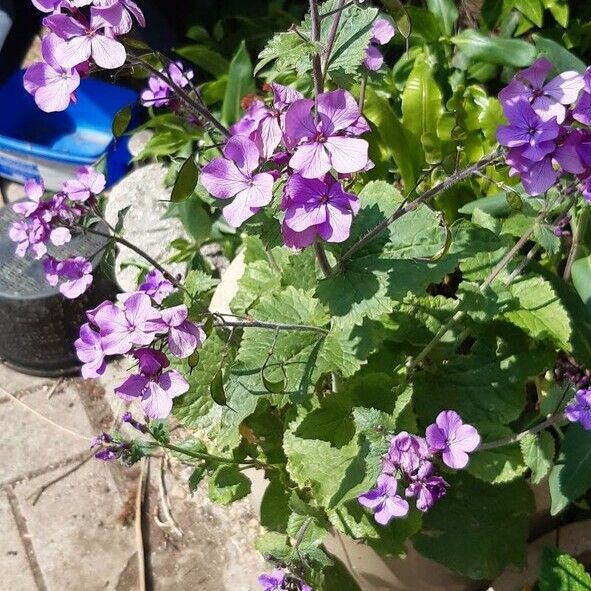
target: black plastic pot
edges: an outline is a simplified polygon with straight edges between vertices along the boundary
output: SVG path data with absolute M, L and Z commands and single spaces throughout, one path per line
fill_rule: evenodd
M 101 255 L 93 256 L 102 250 L 106 243 L 104 238 L 92 235 L 78 236 L 64 247 L 50 247 L 50 253 L 57 258 L 63 259 L 69 256 L 81 256 L 92 258 L 95 269 L 93 284 L 87 293 L 76 300 L 68 300 L 61 295 L 57 287 L 52 287 L 46 282 L 42 261 L 34 261 L 30 257 L 20 258 L 15 255 L 15 245 L 8 236 L 10 226 L 17 218 L 11 206 L 0 208 L 0 360 L 17 370 L 30 375 L 51 377 L 75 375 L 79 372 L 80 364 L 75 354 L 73 343 L 78 336 L 80 326 L 86 321 L 85 310 L 92 309 L 106 299 L 113 299 L 118 289 L 98 268 Z

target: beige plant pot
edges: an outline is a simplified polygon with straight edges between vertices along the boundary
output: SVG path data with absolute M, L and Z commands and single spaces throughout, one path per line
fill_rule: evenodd
M 390 559 L 381 557 L 370 547 L 333 530 L 326 544 L 328 550 L 342 561 L 357 581 L 363 591 L 482 591 L 482 583 L 471 581 L 420 555 L 408 543 L 406 559 Z M 528 557 L 525 569 L 508 568 L 487 591 L 518 591 L 535 583 L 539 569 L 539 558 L 544 547 L 556 544 L 555 531 L 538 538 L 528 546 Z M 224 314 L 230 314 L 230 303 L 238 291 L 238 283 L 244 272 L 244 253 L 239 253 L 225 273 L 215 293 L 210 306 L 211 311 Z M 574 523 L 560 530 L 560 550 L 574 556 L 591 555 L 591 522 Z M 550 499 L 546 482 L 533 488 L 536 505 L 536 512 L 531 520 L 532 531 L 549 531 L 555 522 L 550 518 Z M 261 471 L 251 470 L 246 472 L 252 482 L 251 503 L 258 516 L 262 499 L 267 483 Z

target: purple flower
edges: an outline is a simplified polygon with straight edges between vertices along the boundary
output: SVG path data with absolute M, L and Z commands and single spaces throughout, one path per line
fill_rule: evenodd
M 169 280 L 165 279 L 162 273 L 157 270 L 151 270 L 146 276 L 143 282 L 138 289 L 138 291 L 143 292 L 150 296 L 156 304 L 161 304 L 167 296 L 174 292 L 175 289 L 173 285 Z
M 290 105 L 296 101 L 303 99 L 303 95 L 298 91 L 278 84 L 272 83 L 272 89 L 274 98 L 272 107 L 267 107 L 263 101 L 255 100 L 248 109 L 244 117 L 231 128 L 231 134 L 248 137 L 257 145 L 263 158 L 268 159 L 272 157 L 276 149 L 283 140 L 283 129 L 285 122 L 285 114 Z
M 591 430 L 591 389 L 582 389 L 577 391 L 574 400 L 566 406 L 564 414 L 569 421 L 580 423 L 585 430 Z
M 62 14 L 55 14 L 44 19 L 43 23 L 60 38 L 65 40 L 54 48 L 53 59 L 65 68 L 72 68 L 87 61 L 92 58 L 98 66 L 107 69 L 113 69 L 121 67 L 126 61 L 126 51 L 124 45 L 113 38 L 111 32 L 105 29 L 105 21 L 92 7 L 90 21 L 82 22 L 70 16 Z
M 285 216 L 282 228 L 285 245 L 296 248 L 303 248 L 312 244 L 317 236 L 329 242 L 337 243 L 345 241 L 349 236 L 353 216 L 358 213 L 360 205 L 357 197 L 353 194 L 345 192 L 341 183 L 336 181 L 329 173 L 323 180 L 313 179 L 307 179 L 298 174 L 290 175 L 286 184 L 282 207 L 285 212 Z
M 93 281 L 92 270 L 93 272 L 92 264 L 86 259 L 82 257 L 69 258 L 62 261 L 59 261 L 52 257 L 49 257 L 44 260 L 44 268 L 47 280 L 50 285 L 55 287 L 60 283 L 59 292 L 68 299 L 76 299 L 86 292 Z
M 206 336 L 203 330 L 198 326 L 188 320 L 188 308 L 184 305 L 180 305 L 172 308 L 162 310 L 162 317 L 156 324 L 161 325 L 161 332 L 168 332 L 168 344 L 170 352 L 176 357 L 181 359 L 189 357 L 205 340 Z
M 80 336 L 74 343 L 78 359 L 84 363 L 81 369 L 82 376 L 86 379 L 96 378 L 104 374 L 106 367 L 105 356 L 100 335 L 97 331 L 93 330 L 90 324 L 86 323 L 80 329 Z
M 186 393 L 189 389 L 189 385 L 182 375 L 173 370 L 163 371 L 169 364 L 168 359 L 162 353 L 149 349 L 140 349 L 133 354 L 139 361 L 139 374 L 130 376 L 122 385 L 114 390 L 124 400 L 130 401 L 139 398 L 143 409 L 148 416 L 153 419 L 165 419 L 171 412 L 174 398 Z
M 428 446 L 423 438 L 408 433 L 404 431 L 395 436 L 391 439 L 388 453 L 384 459 L 384 472 L 392 474 L 401 469 L 408 477 L 418 470 L 425 460 L 430 457 Z
M 361 505 L 375 510 L 375 521 L 381 525 L 387 525 L 394 518 L 400 518 L 406 516 L 409 510 L 409 503 L 400 496 L 396 494 L 398 482 L 395 477 L 385 474 L 381 474 L 377 480 L 377 487 L 358 497 L 358 500 Z
M 99 307 L 93 316 L 93 322 L 99 327 L 104 350 L 107 355 L 127 354 L 133 346 L 146 346 L 152 343 L 159 328 L 157 322 L 160 318 L 160 313 L 152 305 L 150 297 L 144 293 L 139 292 L 128 295 L 123 303 L 123 309 L 110 302 Z
M 30 252 L 34 259 L 39 260 L 47 253 L 47 244 L 50 234 L 49 226 L 41 220 L 36 218 L 29 223 L 24 220 L 18 221 L 12 224 L 9 231 L 9 236 L 11 240 L 17 243 L 16 252 L 16 256 L 23 257 Z
M 56 34 L 50 33 L 42 40 L 42 55 L 44 61 L 35 63 L 26 70 L 23 80 L 24 87 L 33 97 L 38 107 L 45 112 L 53 112 L 64 111 L 74 99 L 74 93 L 80 84 L 80 74 L 75 68 L 63 67 L 54 57 L 56 49 L 63 42 Z
M 138 431 L 142 433 L 147 433 L 149 429 L 147 425 L 138 421 L 134 419 L 131 412 L 127 411 L 122 415 L 121 419 L 122 423 L 126 423 L 128 424 Z
M 145 19 L 143 13 L 137 4 L 131 0 L 93 0 L 94 12 L 100 19 L 118 35 L 126 34 L 130 31 L 133 25 L 133 21 L 132 16 L 134 16 L 142 28 L 146 26 Z M 81 0 L 87 4 L 91 3 L 85 0 Z
M 372 38 L 369 46 L 366 51 L 366 56 L 364 62 L 365 67 L 372 71 L 376 71 L 380 69 L 384 62 L 384 58 L 378 46 L 388 44 L 397 31 L 390 21 L 380 16 L 373 24 L 372 33 Z
M 129 444 L 116 441 L 107 433 L 102 433 L 92 439 L 90 448 L 93 449 L 100 447 L 101 449 L 95 453 L 95 458 L 105 462 L 114 461 L 122 457 L 124 453 L 129 452 Z
M 446 494 L 448 485 L 443 478 L 434 474 L 434 468 L 432 462 L 425 462 L 420 468 L 416 476 L 408 486 L 405 493 L 405 497 L 415 497 L 417 509 L 423 512 L 427 511 Z
M 591 67 L 586 70 L 584 77 L 584 90 L 573 110 L 572 115 L 574 119 L 586 125 L 591 125 Z
M 174 92 L 170 85 L 157 76 L 151 76 L 148 80 L 148 87 L 141 95 L 142 104 L 147 107 L 152 106 L 157 108 L 167 106 L 174 95 Z M 183 64 L 177 61 L 170 64 L 165 72 L 171 81 L 179 87 L 184 88 L 189 85 L 190 81 L 194 76 L 193 70 L 184 70 Z
M 266 574 L 259 575 L 259 582 L 262 586 L 264 591 L 312 591 L 312 588 L 300 580 L 295 578 L 281 570 L 274 570 L 273 572 Z
M 351 94 L 343 90 L 337 90 L 318 95 L 316 104 L 317 118 L 313 116 L 314 101 L 303 99 L 295 101 L 288 109 L 285 122 L 285 129 L 290 147 L 296 148 L 289 165 L 303 177 L 308 179 L 323 178 L 332 168 L 343 175 L 363 170 L 368 162 L 368 145 L 366 141 L 355 137 L 359 133 L 351 133 L 351 128 L 356 125 L 361 116 L 358 106 Z
M 473 426 L 463 423 L 462 418 L 455 412 L 450 410 L 441 412 L 436 419 L 436 423 L 429 426 L 426 431 L 426 440 L 431 450 L 442 453 L 443 462 L 452 469 L 463 469 L 468 463 L 468 453 L 473 451 L 480 445 L 480 437 L 477 430 Z
M 521 155 L 526 158 L 535 162 L 539 161 L 552 152 L 556 145 L 554 141 L 558 136 L 560 130 L 555 117 L 544 121 L 533 109 L 526 99 L 517 99 L 506 104 L 505 113 L 510 124 L 506 126 L 499 126 L 497 133 L 497 138 L 500 144 L 511 148 L 524 146 L 524 149 Z
M 45 192 L 44 180 L 30 179 L 25 182 L 24 188 L 25 194 L 28 199 L 14 204 L 12 209 L 20 215 L 26 218 L 33 216 L 40 216 L 47 222 L 51 220 L 51 215 L 47 210 L 47 203 L 42 199 Z
M 75 201 L 84 202 L 93 197 L 101 193 L 104 189 L 106 185 L 106 179 L 104 175 L 98 172 L 91 166 L 82 166 L 76 172 L 76 179 L 67 180 L 63 184 L 62 191 L 70 200 Z
M 547 120 L 555 118 L 559 124 L 564 121 L 566 113 L 565 105 L 569 105 L 575 102 L 583 86 L 583 79 L 577 72 L 571 71 L 564 72 L 545 84 L 546 78 L 553 68 L 553 64 L 544 58 L 539 58 L 533 65 L 517 74 L 508 86 L 499 93 L 499 98 L 506 113 L 512 103 L 521 99 L 525 99 L 530 103 L 534 110 L 542 119 Z
M 220 199 L 229 199 L 234 197 L 233 203 L 223 208 L 225 220 L 232 226 L 237 228 L 245 221 L 257 213 L 261 207 L 269 204 L 272 200 L 274 179 L 272 175 L 268 173 L 253 174 L 259 165 L 260 153 L 255 143 L 246 137 L 234 136 L 229 139 L 223 151 L 225 158 L 216 158 L 209 162 L 202 170 L 200 179 L 202 184 L 211 195 Z
M 62 0 L 32 0 L 32 4 L 41 12 L 49 13 L 60 12 L 61 7 L 64 6 L 68 7 L 69 2 Z

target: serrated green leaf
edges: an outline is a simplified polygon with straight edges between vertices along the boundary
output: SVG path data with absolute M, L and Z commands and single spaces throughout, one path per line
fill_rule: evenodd
M 561 554 L 556 548 L 546 547 L 542 553 L 540 569 L 540 575 L 538 583 L 539 591 L 591 591 L 591 577 L 583 565 L 579 563 L 572 557 L 566 554 Z
M 541 344 L 532 342 L 522 331 L 508 324 L 494 323 L 474 330 L 475 343 L 467 355 L 454 355 L 443 367 L 439 365 L 430 370 L 417 373 L 414 382 L 414 405 L 422 424 L 429 425 L 442 410 L 452 408 L 458 412 L 465 421 L 478 427 L 481 424 L 508 424 L 520 415 L 525 404 L 525 385 L 528 379 L 547 369 L 553 362 L 554 350 Z
M 591 486 L 591 431 L 585 431 L 579 424 L 571 424 L 568 429 L 565 438 L 562 443 L 559 456 L 550 474 L 549 484 L 552 502 L 551 514 L 556 515 L 566 508 L 569 504 L 585 493 Z
M 251 487 L 251 481 L 235 466 L 222 466 L 209 478 L 208 487 L 208 495 L 210 499 L 217 504 L 226 505 L 245 497 L 250 493 Z
M 426 514 L 422 532 L 414 540 L 415 548 L 426 557 L 441 563 L 448 568 L 474 579 L 495 579 L 510 563 L 520 567 L 525 562 L 530 515 L 534 508 L 533 496 L 527 484 L 521 480 L 507 484 L 495 485 L 486 484 L 465 474 L 446 477 L 450 484 L 447 495 Z M 458 526 L 465 523 L 465 527 Z
M 518 308 L 504 312 L 504 318 L 521 328 L 534 338 L 549 341 L 566 351 L 572 351 L 570 340 L 572 333 L 571 320 L 559 297 L 550 284 L 540 277 L 527 277 L 514 282 L 509 286 L 509 290 L 518 304 Z
M 467 470 L 473 476 L 479 479 L 492 484 L 500 484 L 512 481 L 524 474 L 527 468 L 524 462 L 518 443 L 508 446 L 504 446 L 490 450 L 478 451 L 471 455 Z M 483 441 L 489 441 L 498 440 L 513 435 L 511 430 L 495 424 L 479 426 L 479 431 Z
M 532 471 L 531 479 L 534 484 L 539 484 L 548 474 L 553 464 L 555 449 L 554 439 L 550 433 L 546 432 L 542 432 L 538 434 L 528 434 L 521 440 L 520 445 L 524 460 L 527 466 Z

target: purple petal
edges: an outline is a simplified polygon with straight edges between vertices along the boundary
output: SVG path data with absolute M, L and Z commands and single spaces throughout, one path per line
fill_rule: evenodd
M 327 150 L 326 144 L 317 142 L 300 145 L 290 160 L 290 166 L 303 177 L 309 179 L 316 179 L 321 178 L 329 172 L 331 168 L 331 158 Z
M 374 509 L 381 505 L 384 500 L 384 496 L 380 489 L 373 489 L 362 495 L 358 496 L 358 502 L 363 506 L 369 508 Z
M 534 99 L 532 106 L 541 119 L 547 121 L 553 118 L 555 118 L 558 123 L 562 123 L 564 121 L 566 114 L 566 108 L 554 99 L 550 97 L 542 95 Z
M 344 90 L 340 89 L 333 91 L 324 93 L 319 95 L 317 101 L 317 109 L 323 125 L 324 132 L 331 136 L 335 132 L 344 130 L 355 123 L 361 115 L 358 104 L 350 93 Z
M 548 75 L 553 70 L 553 64 L 545 58 L 541 57 L 534 62 L 531 66 L 521 71 L 517 76 L 517 78 L 528 81 L 534 89 L 541 89 Z
M 442 459 L 445 464 L 449 467 L 453 469 L 458 470 L 463 469 L 468 464 L 469 458 L 468 454 L 460 449 L 453 447 L 449 447 L 442 452 Z
M 187 320 L 188 316 L 188 310 L 186 305 L 181 305 L 162 310 L 162 319 L 168 326 L 173 327 L 177 327 Z
M 382 17 L 378 17 L 374 23 L 372 28 L 373 42 L 382 45 L 389 43 L 396 33 L 396 29 L 388 19 Z
M 432 424 L 427 427 L 426 432 L 426 440 L 430 448 L 434 450 L 444 450 L 447 446 L 447 438 L 446 434 L 437 424 Z
M 368 143 L 363 139 L 333 136 L 327 140 L 325 146 L 330 155 L 332 166 L 338 173 L 344 174 L 356 172 L 363 170 L 368 161 Z
M 205 334 L 201 328 L 188 321 L 175 328 L 171 328 L 169 332 L 169 347 L 171 354 L 178 358 L 183 359 L 189 357 L 195 350 L 205 339 Z
M 224 148 L 224 154 L 227 159 L 233 161 L 239 170 L 245 176 L 250 176 L 258 166 L 260 157 L 259 150 L 254 142 L 247 137 L 239 136 L 234 136 L 229 139 Z
M 384 62 L 384 57 L 381 51 L 374 45 L 370 45 L 366 50 L 366 55 L 363 62 L 365 66 L 368 70 L 374 71 L 378 71 L 383 66 Z
M 454 440 L 450 445 L 455 449 L 459 449 L 465 452 L 473 452 L 480 444 L 480 436 L 477 430 L 472 425 L 464 424 L 456 429 Z
M 305 138 L 314 138 L 317 134 L 317 127 L 312 114 L 312 109 L 314 106 L 314 102 L 307 99 L 300 99 L 291 104 L 287 111 L 285 121 L 285 131 L 287 136 L 297 142 Z
M 115 69 L 121 67 L 125 62 L 127 54 L 124 45 L 118 41 L 104 35 L 97 35 L 92 38 L 91 45 L 91 54 L 93 59 L 98 66 L 105 69 Z M 76 65 L 86 60 L 79 60 Z
M 321 229 L 320 233 L 323 239 L 332 243 L 341 243 L 349 238 L 353 215 L 352 212 L 346 212 L 330 203 L 326 204 L 327 216 L 327 223 L 325 224 L 326 228 Z
M 569 105 L 573 103 L 577 100 L 579 94 L 584 87 L 583 77 L 575 71 L 566 71 L 553 79 L 544 86 L 544 93 L 563 105 Z
M 142 407 L 147 415 L 153 419 L 163 419 L 168 417 L 172 409 L 173 402 L 171 397 L 162 389 L 160 385 L 154 382 L 149 382 L 144 392 L 144 396 L 141 402 Z
M 555 184 L 558 178 L 558 173 L 553 168 L 551 158 L 547 157 L 539 162 L 533 163 L 527 174 L 522 175 L 522 182 L 525 189 L 528 194 L 533 196 L 545 193 L 549 188 Z
M 200 180 L 202 184 L 209 193 L 216 198 L 225 199 L 233 197 L 248 187 L 249 183 L 249 179 L 242 173 L 238 169 L 236 165 L 232 162 L 223 158 L 216 158 L 211 161 L 203 168 L 200 176 Z
M 586 125 L 591 125 L 591 94 L 584 92 L 581 96 L 578 102 L 573 110 L 573 118 L 578 121 Z
M 130 375 L 125 381 L 125 382 L 115 389 L 115 393 L 121 398 L 128 401 L 132 401 L 135 398 L 142 397 L 147 386 L 150 382 L 146 377 L 139 375 Z
M 173 370 L 163 373 L 159 381 L 159 384 L 161 388 L 171 399 L 185 394 L 190 388 L 189 384 L 181 374 Z

